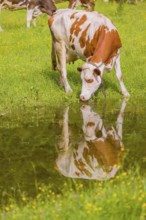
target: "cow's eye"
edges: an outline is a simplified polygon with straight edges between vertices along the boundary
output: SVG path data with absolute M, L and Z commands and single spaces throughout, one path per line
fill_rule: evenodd
M 92 79 L 86 79 L 84 80 L 88 83 L 93 83 L 94 80 Z

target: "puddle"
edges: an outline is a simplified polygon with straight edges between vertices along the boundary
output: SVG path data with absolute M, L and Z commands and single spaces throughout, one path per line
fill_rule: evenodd
M 64 107 L 42 111 L 36 110 L 35 114 L 29 113 L 25 113 L 22 117 L 18 116 L 12 121 L 8 117 L 1 118 L 0 135 L 0 193 L 1 203 L 5 201 L 12 196 L 18 198 L 19 194 L 23 193 L 33 198 L 37 193 L 38 186 L 42 184 L 50 185 L 54 191 L 59 191 L 62 184 L 70 179 L 80 180 L 88 182 L 93 181 L 107 181 L 114 177 L 121 169 L 126 171 L 137 164 L 140 167 L 141 175 L 145 175 L 144 171 L 146 167 L 146 119 L 145 110 L 136 115 L 134 110 L 127 110 L 128 103 L 124 100 L 122 100 L 114 105 L 107 105 L 104 103 L 94 106 L 95 105 L 79 104 L 74 106 Z

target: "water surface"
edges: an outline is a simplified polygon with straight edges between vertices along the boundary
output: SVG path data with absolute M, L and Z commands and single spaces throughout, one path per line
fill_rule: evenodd
M 141 175 L 145 175 L 146 161 L 146 118 L 144 105 L 138 112 L 128 107 L 129 103 L 123 99 L 116 102 L 106 103 L 107 102 L 85 104 L 81 103 L 70 106 L 61 105 L 60 107 L 55 109 L 48 107 L 20 111 L 13 115 L 13 117 L 8 114 L 0 117 L 0 191 L 1 203 L 7 201 L 9 197 L 13 196 L 19 199 L 19 194 L 23 193 L 28 196 L 33 197 L 37 194 L 38 186 L 43 184 L 48 185 L 55 191 L 58 192 L 65 181 L 74 181 L 82 180 L 87 184 L 92 181 L 108 181 L 123 170 L 126 171 L 132 167 L 139 166 Z

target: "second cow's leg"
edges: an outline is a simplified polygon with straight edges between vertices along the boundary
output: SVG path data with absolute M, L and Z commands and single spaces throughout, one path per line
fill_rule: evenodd
M 2 4 L 0 2 L 0 22 L 1 24 L 1 14 L 2 8 Z M 0 24 L 0 31 L 1 33 L 3 30 Z
M 66 50 L 64 42 L 55 42 L 54 44 L 56 53 L 58 58 L 58 65 L 59 63 L 58 67 L 60 74 L 60 78 L 61 82 L 63 85 L 65 89 L 66 93 L 68 93 L 72 92 L 72 90 L 68 82 L 67 78 L 66 63 Z
M 27 28 L 30 28 L 30 22 L 31 22 L 33 17 L 34 9 L 31 9 L 27 8 Z
M 34 27 L 36 27 L 36 18 L 42 13 L 37 7 L 36 5 L 34 8 L 34 9 L 32 17 L 32 19 Z

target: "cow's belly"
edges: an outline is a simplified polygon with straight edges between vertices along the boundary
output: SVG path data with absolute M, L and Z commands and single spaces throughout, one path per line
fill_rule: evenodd
M 78 59 L 79 59 L 77 55 L 74 51 L 67 49 L 66 56 L 66 62 L 69 63 L 76 61 Z
M 70 42 L 67 46 L 67 62 L 71 62 L 76 60 L 79 59 L 84 60 L 85 62 L 86 58 L 84 55 L 83 50 L 78 44 L 70 44 Z

